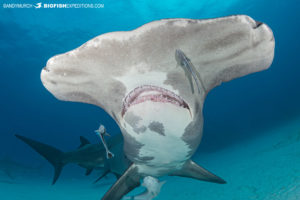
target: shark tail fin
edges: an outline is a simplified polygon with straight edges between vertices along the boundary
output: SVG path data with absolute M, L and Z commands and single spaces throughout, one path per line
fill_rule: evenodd
M 46 144 L 41 143 L 25 137 L 16 134 L 15 136 L 22 141 L 28 145 L 32 148 L 47 160 L 53 165 L 55 171 L 52 183 L 52 186 L 56 182 L 65 164 L 63 162 L 64 153 L 61 151 L 53 147 Z
M 125 172 L 109 190 L 102 198 L 102 200 L 120 200 L 124 195 L 128 193 L 135 188 L 139 186 L 140 186 L 140 180 L 141 176 L 138 172 L 137 166 L 134 164 L 132 164 Z
M 172 174 L 169 175 L 174 176 L 178 176 L 192 178 L 200 180 L 205 181 L 222 184 L 225 184 L 226 182 L 226 181 L 210 172 L 200 166 L 191 160 L 188 160 L 181 170 L 177 171 Z

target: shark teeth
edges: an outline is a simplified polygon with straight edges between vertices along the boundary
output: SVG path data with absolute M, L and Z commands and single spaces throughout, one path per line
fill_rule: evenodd
M 138 87 L 134 89 L 124 98 L 123 102 L 122 113 L 121 112 L 122 118 L 130 106 L 138 104 L 147 101 L 159 102 L 168 103 L 174 104 L 174 105 L 188 109 L 190 111 L 188 104 L 183 100 L 183 98 L 168 90 L 167 89 L 156 86 L 150 85 L 144 85 Z

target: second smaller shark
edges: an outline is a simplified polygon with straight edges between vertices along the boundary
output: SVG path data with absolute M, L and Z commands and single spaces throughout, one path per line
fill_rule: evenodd
M 55 184 L 60 175 L 63 168 L 66 164 L 72 163 L 77 164 L 82 167 L 86 169 L 86 175 L 88 175 L 95 169 L 103 169 L 104 172 L 95 182 L 99 181 L 103 177 L 109 173 L 113 173 L 118 179 L 122 173 L 123 174 L 130 164 L 130 161 L 124 156 L 123 151 L 123 145 L 122 134 L 117 135 L 112 137 L 108 142 L 108 147 L 113 151 L 115 156 L 110 159 L 106 159 L 106 151 L 102 144 L 91 144 L 87 139 L 82 136 L 80 138 L 81 143 L 77 150 L 67 152 L 63 152 L 54 147 L 28 138 L 20 135 L 14 135 L 19 139 L 28 145 L 32 148 L 52 164 L 55 170 L 53 179 L 52 184 Z

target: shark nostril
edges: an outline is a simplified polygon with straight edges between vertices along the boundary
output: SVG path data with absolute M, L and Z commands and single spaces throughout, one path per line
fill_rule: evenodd
M 254 21 L 256 22 L 256 26 L 253 28 L 255 29 L 261 26 L 263 23 L 259 21 Z
M 43 68 L 44 71 L 49 72 L 50 72 L 49 68 L 47 68 L 47 66 Z

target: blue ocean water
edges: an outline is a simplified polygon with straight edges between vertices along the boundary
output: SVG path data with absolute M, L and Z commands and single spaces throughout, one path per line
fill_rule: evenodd
M 210 92 L 204 105 L 204 130 L 202 142 L 195 156 L 196 161 L 228 181 L 225 186 L 199 182 L 195 180 L 176 177 L 167 178 L 167 182 L 158 199 L 300 199 L 300 78 L 299 55 L 300 49 L 299 0 L 282 1 L 278 0 L 267 0 L 263 1 L 253 0 L 209 0 L 198 1 L 168 0 L 162 2 L 134 0 L 120 1 L 107 0 L 97 1 L 54 0 L 41 3 L 104 3 L 104 8 L 88 9 L 3 8 L 4 3 L 28 3 L 36 5 L 37 1 L 27 0 L 2 0 L 0 10 L 0 83 L 1 87 L 0 100 L 0 160 L 10 160 L 18 163 L 12 171 L 11 177 L 1 170 L 6 162 L 0 162 L 0 194 L 5 199 L 99 199 L 115 180 L 112 176 L 95 186 L 90 183 L 100 174 L 94 173 L 89 177 L 84 177 L 84 170 L 76 166 L 66 166 L 56 186 L 50 186 L 53 171 L 50 164 L 24 144 L 15 138 L 14 134 L 20 134 L 52 145 L 64 151 L 73 150 L 79 146 L 79 136 L 83 135 L 94 143 L 100 142 L 93 132 L 100 124 L 104 124 L 112 135 L 121 132 L 115 122 L 100 108 L 85 104 L 58 101 L 44 88 L 40 80 L 40 72 L 50 57 L 73 49 L 94 37 L 107 32 L 132 30 L 148 22 L 164 18 L 212 18 L 236 14 L 246 14 L 269 25 L 273 30 L 276 43 L 274 60 L 270 69 L 225 83 Z

